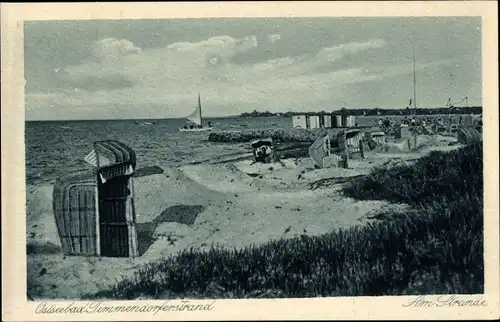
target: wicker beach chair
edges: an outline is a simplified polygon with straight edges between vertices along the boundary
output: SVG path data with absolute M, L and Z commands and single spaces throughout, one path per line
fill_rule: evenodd
M 136 156 L 133 150 L 119 141 L 109 140 L 95 142 L 93 151 L 86 156 L 85 160 L 94 166 L 94 170 L 80 173 L 73 173 L 68 176 L 57 181 L 54 187 L 53 203 L 54 213 L 63 250 L 66 255 L 78 255 L 120 257 L 138 257 L 137 236 L 135 226 L 136 215 L 134 201 L 134 192 L 132 178 L 136 164 Z

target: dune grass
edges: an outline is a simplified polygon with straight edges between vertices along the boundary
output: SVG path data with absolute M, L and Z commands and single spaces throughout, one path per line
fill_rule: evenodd
M 228 250 L 215 247 L 206 252 L 191 249 L 183 251 L 173 257 L 152 263 L 138 271 L 134 277 L 122 280 L 113 287 L 87 297 L 125 299 L 146 298 L 233 298 L 402 295 L 418 294 L 483 293 L 483 270 L 482 149 L 479 144 L 451 152 L 434 152 L 410 166 L 402 166 L 390 169 L 377 169 L 368 177 L 355 179 L 344 187 L 344 194 L 361 199 L 389 199 L 414 205 L 413 211 L 403 213 L 383 213 L 384 220 L 371 222 L 366 226 L 337 231 L 318 237 L 303 236 L 292 239 L 273 241 L 261 246 L 252 246 L 239 250 Z
M 344 189 L 345 194 L 351 197 L 359 199 L 384 199 L 399 202 L 404 202 L 414 205 L 426 204 L 433 201 L 436 197 L 445 198 L 452 200 L 474 196 L 482 196 L 483 185 L 482 164 L 482 147 L 479 143 L 465 147 L 457 151 L 443 152 L 433 151 L 427 156 L 418 160 L 411 166 L 400 165 L 390 168 L 378 168 L 372 171 L 370 175 L 353 182 Z

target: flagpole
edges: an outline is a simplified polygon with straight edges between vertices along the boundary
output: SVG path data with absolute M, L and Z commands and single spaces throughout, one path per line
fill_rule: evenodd
M 414 113 L 416 114 L 417 105 L 416 94 L 416 72 L 415 53 L 415 47 L 413 44 L 413 88 L 414 92 L 413 95 L 413 99 Z
M 199 92 L 198 97 L 198 107 L 200 115 L 200 127 L 203 127 L 202 110 L 201 112 L 201 100 L 200 95 L 201 95 Z

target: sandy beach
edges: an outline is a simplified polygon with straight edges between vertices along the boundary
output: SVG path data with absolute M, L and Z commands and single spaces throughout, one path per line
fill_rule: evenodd
M 381 153 L 373 152 L 367 153 L 364 159 L 350 159 L 349 169 L 335 168 L 317 169 L 310 158 L 284 159 L 272 164 L 253 163 L 249 160 L 217 164 L 198 164 L 175 167 L 161 167 L 163 172 L 138 177 L 134 179 L 140 257 L 133 259 L 116 258 L 66 257 L 62 254 L 52 208 L 52 184 L 27 185 L 27 234 L 29 295 L 34 298 L 79 298 L 85 294 L 94 293 L 112 285 L 125 276 L 131 276 L 140 267 L 152 261 L 170 256 L 181 250 L 189 248 L 206 249 L 213 245 L 231 248 L 239 248 L 253 244 L 261 244 L 273 239 L 289 238 L 301 235 L 320 235 L 338 229 L 361 225 L 369 221 L 371 214 L 383 209 L 409 206 L 381 201 L 359 201 L 344 197 L 340 190 L 342 183 L 350 177 L 368 174 L 375 166 L 389 166 L 413 161 L 433 150 L 450 150 L 458 147 L 455 138 L 441 136 L 432 138 L 421 136 L 419 140 L 419 148 L 413 151 L 405 150 L 404 145 L 393 141 L 390 152 Z
M 288 14 L 280 16 L 277 5 L 269 10 L 245 10 L 227 15 L 219 5 L 199 15 L 184 14 L 180 6 L 164 12 L 151 8 L 151 18 L 135 6 L 105 13 L 100 7 L 79 17 L 46 7 L 30 11 L 26 19 L 11 17 L 13 48 L 6 71 L 16 89 L 9 97 L 6 155 L 6 198 L 7 232 L 17 233 L 20 218 L 23 238 L 7 238 L 6 250 L 14 257 L 25 256 L 22 261 L 7 260 L 5 289 L 8 295 L 6 312 L 14 321 L 27 314 L 48 317 L 63 314 L 112 314 L 130 319 L 144 313 L 176 319 L 190 312 L 198 317 L 205 312 L 245 319 L 253 314 L 285 317 L 383 317 L 430 316 L 429 305 L 447 301 L 438 316 L 491 316 L 497 290 L 490 286 L 498 274 L 492 264 L 495 219 L 491 197 L 493 171 L 490 127 L 495 125 L 495 94 L 492 90 L 491 28 L 494 24 L 489 8 L 436 6 L 432 11 L 422 5 L 410 13 L 404 8 L 374 6 L 374 15 L 355 14 L 356 8 L 304 8 L 283 7 Z M 389 299 L 396 309 L 381 303 Z

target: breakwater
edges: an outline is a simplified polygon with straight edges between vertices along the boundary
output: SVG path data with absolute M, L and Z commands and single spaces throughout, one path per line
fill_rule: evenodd
M 230 131 L 214 132 L 210 133 L 208 140 L 212 142 L 240 143 L 244 142 L 248 142 L 255 139 L 272 138 L 274 142 L 278 143 L 281 142 L 313 142 L 322 134 L 327 133 L 335 135 L 343 129 L 335 128 L 330 128 L 328 129 L 311 129 L 307 130 L 303 129 L 272 129 L 256 130 L 234 131 Z

